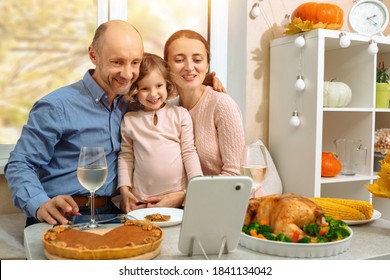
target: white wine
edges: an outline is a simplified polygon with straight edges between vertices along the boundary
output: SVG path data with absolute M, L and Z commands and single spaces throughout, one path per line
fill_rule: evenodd
M 244 176 L 248 176 L 252 178 L 253 182 L 253 187 L 261 186 L 265 179 L 266 178 L 267 168 L 266 166 L 256 165 L 242 165 L 241 168 L 241 175 Z
M 91 192 L 93 192 L 100 188 L 103 185 L 107 178 L 108 173 L 107 168 L 108 167 L 95 166 L 97 167 L 92 167 L 84 168 L 80 167 L 77 169 L 77 173 L 78 179 L 82 186 Z

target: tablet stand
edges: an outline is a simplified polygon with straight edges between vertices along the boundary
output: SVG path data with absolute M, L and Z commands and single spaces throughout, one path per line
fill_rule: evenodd
M 209 259 L 200 241 L 194 237 L 191 240 L 188 256 L 190 257 L 193 255 L 195 240 L 196 242 L 200 248 L 206 260 L 210 260 Z M 223 253 L 228 253 L 227 242 L 227 238 L 225 235 L 222 239 L 222 241 L 218 257 L 219 260 L 222 254 Z

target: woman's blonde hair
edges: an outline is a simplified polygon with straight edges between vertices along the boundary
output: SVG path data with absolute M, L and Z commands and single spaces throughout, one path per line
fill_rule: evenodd
M 129 94 L 130 102 L 135 102 L 141 105 L 138 109 L 142 109 L 142 105 L 139 102 L 137 97 L 138 89 L 138 82 L 144 78 L 153 71 L 156 70 L 160 72 L 166 82 L 167 98 L 168 99 L 172 98 L 175 94 L 175 85 L 173 81 L 170 73 L 168 64 L 159 56 L 154 54 L 148 53 L 144 53 L 140 66 L 140 70 L 139 75 L 136 81 L 131 86 Z

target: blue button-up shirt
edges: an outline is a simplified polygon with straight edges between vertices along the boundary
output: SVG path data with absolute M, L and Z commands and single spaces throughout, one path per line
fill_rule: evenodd
M 36 102 L 31 110 L 27 124 L 23 127 L 22 134 L 10 156 L 5 169 L 5 175 L 9 185 L 15 205 L 20 208 L 30 217 L 34 217 L 39 206 L 51 198 L 60 194 L 75 195 L 89 195 L 88 191 L 79 184 L 77 177 L 77 168 L 80 146 L 104 146 L 106 154 L 108 167 L 108 177 L 104 185 L 95 192 L 97 196 L 111 196 L 116 193 L 117 177 L 117 154 L 120 149 L 120 126 L 122 117 L 127 110 L 127 102 L 120 96 L 115 98 L 111 108 L 108 101 L 108 96 L 92 77 L 93 70 L 89 70 L 85 75 L 83 80 L 56 90 Z

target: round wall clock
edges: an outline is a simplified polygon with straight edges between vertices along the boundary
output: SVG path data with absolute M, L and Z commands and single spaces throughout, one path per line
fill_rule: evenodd
M 381 1 L 377 0 L 362 0 L 356 2 L 351 9 L 349 15 L 349 21 L 350 25 L 354 31 L 360 34 L 367 35 L 372 36 L 370 35 L 380 34 L 384 31 L 387 26 L 389 22 L 389 15 L 387 7 Z

